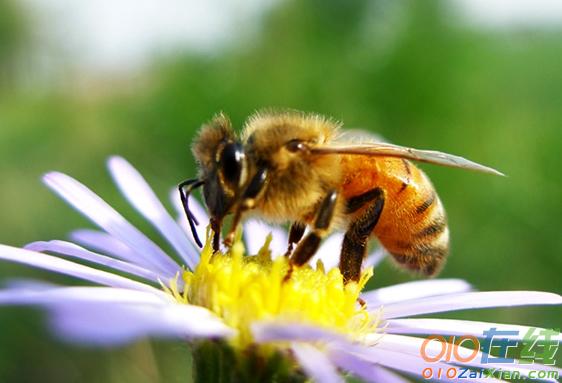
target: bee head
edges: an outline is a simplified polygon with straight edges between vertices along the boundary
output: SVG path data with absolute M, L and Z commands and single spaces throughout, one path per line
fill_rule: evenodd
M 223 114 L 219 114 L 207 124 L 203 126 L 191 149 L 199 165 L 199 179 L 204 180 L 203 191 L 204 199 L 212 219 L 220 224 L 223 218 L 230 212 L 238 197 L 240 190 L 246 179 L 246 157 L 242 144 L 238 141 L 229 121 Z

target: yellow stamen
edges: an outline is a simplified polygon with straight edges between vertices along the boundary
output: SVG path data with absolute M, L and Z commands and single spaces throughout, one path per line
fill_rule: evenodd
M 213 253 L 209 240 L 202 251 L 200 262 L 194 272 L 184 270 L 181 276 L 184 286 L 181 292 L 178 288 L 178 275 L 162 288 L 179 302 L 203 306 L 214 312 L 229 325 L 237 329 L 239 334 L 233 341 L 233 345 L 244 347 L 252 342 L 250 327 L 257 320 L 271 320 L 315 325 L 344 334 L 354 340 L 363 341 L 366 335 L 375 331 L 379 323 L 376 318 L 358 303 L 359 293 L 373 274 L 372 268 L 364 271 L 358 283 L 353 282 L 344 285 L 342 275 L 337 267 L 326 272 L 320 260 L 315 269 L 309 266 L 294 268 L 290 278 L 285 279 L 289 266 L 287 258 L 282 256 L 272 259 L 269 248 L 271 234 L 257 255 L 253 256 L 244 256 L 244 247 L 239 236 L 228 253 Z

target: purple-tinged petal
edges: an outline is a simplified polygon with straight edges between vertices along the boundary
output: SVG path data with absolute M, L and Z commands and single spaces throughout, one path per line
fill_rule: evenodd
M 64 174 L 56 172 L 47 173 L 43 178 L 44 183 L 66 201 L 88 218 L 110 234 L 126 244 L 128 246 L 137 250 L 139 255 L 143 257 L 151 265 L 159 271 L 169 274 L 174 274 L 178 269 L 178 265 L 152 241 L 131 224 L 122 216 L 98 196 L 89 189 L 74 179 Z
M 348 352 L 344 352 L 339 349 L 334 349 L 329 352 L 329 359 L 339 367 L 362 379 L 367 382 L 380 383 L 409 383 L 408 380 L 384 368 L 360 358 L 353 354 Z
M 52 252 L 88 261 L 123 272 L 140 277 L 146 280 L 158 283 L 159 279 L 170 279 L 174 276 L 167 276 L 157 275 L 151 271 L 136 265 L 99 254 L 89 251 L 73 243 L 57 240 L 50 241 L 39 241 L 31 243 L 25 246 L 25 249 L 40 252 Z
M 76 277 L 85 280 L 104 285 L 115 287 L 151 292 L 157 294 L 165 295 L 162 291 L 143 283 L 139 282 L 117 275 L 72 262 L 49 255 L 28 250 L 13 247 L 0 244 L 0 259 L 16 262 L 51 271 Z
M 103 254 L 106 254 L 115 258 L 121 259 L 140 266 L 147 268 L 151 267 L 150 263 L 145 261 L 142 256 L 137 253 L 131 248 L 118 239 L 102 231 L 87 229 L 79 229 L 70 233 L 70 238 L 73 242 Z
M 38 305 L 49 307 L 72 305 L 79 303 L 88 304 L 97 304 L 101 303 L 112 304 L 138 304 L 162 306 L 170 303 L 170 298 L 166 296 L 142 291 L 119 288 L 107 287 L 65 287 L 54 285 L 46 285 L 39 291 L 38 286 L 29 285 L 27 286 L 19 286 L 0 290 L 0 304 L 5 305 Z
M 272 233 L 272 240 L 270 244 L 270 247 L 272 258 L 285 254 L 288 246 L 288 240 L 286 232 L 279 227 L 269 225 L 262 221 L 255 219 L 249 219 L 244 224 L 244 228 L 243 233 L 247 249 L 247 253 L 253 255 L 257 254 L 264 244 L 267 236 Z
M 211 316 L 200 307 L 184 305 L 170 305 L 161 307 L 143 306 L 101 305 L 83 305 L 67 306 L 53 309 L 51 320 L 51 326 L 58 336 L 68 341 L 98 345 L 113 345 L 127 343 L 139 338 L 149 337 L 190 339 L 199 338 L 224 338 L 234 335 L 234 330 L 223 323 L 217 318 Z
M 284 342 L 296 342 L 300 341 L 307 342 L 318 342 L 325 343 L 330 355 L 335 355 L 339 358 L 343 358 L 339 352 L 347 353 L 365 362 L 378 364 L 421 377 L 423 369 L 429 367 L 447 369 L 450 365 L 440 362 L 429 364 L 423 360 L 419 354 L 412 354 L 399 347 L 379 347 L 382 340 L 393 335 L 374 334 L 374 345 L 369 347 L 352 343 L 342 335 L 310 325 L 268 322 L 261 322 L 252 325 L 252 332 L 256 341 L 262 343 L 279 341 Z M 456 380 L 443 378 L 444 381 L 454 381 Z M 361 361 L 355 361 L 358 367 Z M 490 379 L 489 381 L 499 381 Z
M 483 332 L 493 327 L 497 328 L 500 331 L 517 331 L 519 335 L 502 335 L 502 338 L 515 339 L 523 339 L 527 332 L 533 330 L 538 331 L 542 330 L 541 328 L 507 324 L 501 324 L 489 322 L 482 322 L 465 320 L 422 318 L 417 319 L 391 319 L 386 321 L 385 332 L 395 334 L 429 335 L 436 334 L 449 336 L 450 335 L 472 335 L 478 337 L 484 337 Z M 562 333 L 557 336 L 551 338 L 562 342 Z
M 336 341 L 341 342 L 345 342 L 346 338 L 342 335 L 320 327 L 316 326 L 312 324 L 308 325 L 296 323 L 264 321 L 262 322 L 256 322 L 251 325 L 251 329 L 253 337 L 256 342 L 261 343 L 280 341 L 298 341 L 317 342 L 315 341 L 327 342 Z
M 481 308 L 522 306 L 533 305 L 562 305 L 562 296 L 554 293 L 531 291 L 495 291 L 493 292 L 474 292 L 445 295 L 389 304 L 383 307 L 383 315 L 385 319 L 398 318 L 431 313 Z
M 108 164 L 111 175 L 122 193 L 127 199 L 137 210 L 142 215 L 150 222 L 171 245 L 181 257 L 188 267 L 193 270 L 198 262 L 198 257 L 197 253 L 182 230 L 172 218 L 148 184 L 142 176 L 131 164 L 121 157 L 114 156 L 109 159 Z
M 17 289 L 21 291 L 28 291 L 32 292 L 37 291 L 43 291 L 47 289 L 60 286 L 50 283 L 33 279 L 21 278 L 12 278 L 2 282 L 6 290 L 7 289 Z
M 382 367 L 378 367 L 377 372 L 378 382 L 385 383 L 410 383 L 410 381 L 403 377 L 387 369 Z
M 363 299 L 369 307 L 378 309 L 379 306 L 393 303 L 418 299 L 431 296 L 446 295 L 456 293 L 466 292 L 472 290 L 472 286 L 464 280 L 456 279 L 437 279 L 433 280 L 414 281 L 381 288 L 361 294 Z
M 380 246 L 367 256 L 362 265 L 363 269 L 372 268 L 370 267 L 375 267 L 386 257 L 387 253 L 383 247 L 381 246 Z
M 370 363 L 391 368 L 418 377 L 422 376 L 422 372 L 429 367 L 434 371 L 440 370 L 445 371 L 453 366 L 442 361 L 438 361 L 431 363 L 426 362 L 421 356 L 420 352 L 414 353 L 410 348 L 406 349 L 400 345 L 396 347 L 380 347 L 381 341 L 384 337 L 391 337 L 394 335 L 386 335 L 382 338 L 375 334 L 377 342 L 371 346 L 347 342 L 335 342 L 327 344 L 328 353 L 332 356 L 341 357 L 340 353 L 349 354 L 354 358 Z M 448 377 L 445 375 L 438 377 L 434 375 L 432 381 L 458 381 Z M 485 382 L 502 382 L 502 380 L 491 378 L 486 378 Z M 360 362 L 354 361 L 359 369 Z M 485 380 L 475 380 L 479 382 Z
M 407 353 L 400 352 L 393 350 L 382 349 L 376 346 L 370 347 L 352 344 L 331 344 L 328 351 L 330 355 L 336 355 L 336 357 L 343 358 L 343 354 L 349 354 L 355 359 L 361 360 L 365 362 L 374 364 L 386 367 L 419 377 L 422 376 L 422 372 L 426 367 L 431 367 L 435 370 L 440 368 L 444 371 L 451 366 L 447 364 L 439 362 L 429 364 L 422 359 L 420 355 L 411 355 Z M 454 382 L 457 380 L 447 378 L 443 376 L 439 381 Z M 355 363 L 359 363 L 357 360 Z
M 313 266 L 317 265 L 317 260 L 322 260 L 325 270 L 329 270 L 335 267 L 339 264 L 340 255 L 344 234 L 339 232 L 337 232 L 332 234 L 323 242 L 315 255 L 309 263 Z
M 333 383 L 344 382 L 344 379 L 338 374 L 337 370 L 325 354 L 312 345 L 300 343 L 293 343 L 291 347 L 297 360 L 304 370 L 307 376 L 311 377 L 314 382 L 323 383 Z
M 382 337 L 378 338 L 375 348 L 386 352 L 397 352 L 417 358 L 423 361 L 420 353 L 422 348 L 422 344 L 428 340 L 424 338 L 387 334 Z M 479 351 L 466 348 L 467 347 L 457 346 L 458 354 L 466 358 L 474 353 L 475 355 L 474 359 L 462 362 L 452 359 L 451 362 L 460 365 L 487 369 L 502 368 L 506 367 L 505 363 L 484 363 L 480 362 L 483 354 Z M 526 365 L 517 362 L 509 365 L 509 370 L 518 372 L 523 376 L 528 378 L 531 371 L 538 370 L 555 370 L 562 371 L 552 366 L 546 366 L 538 364 Z M 431 356 L 440 355 L 443 349 L 443 344 L 437 341 L 430 341 L 423 346 L 426 353 Z M 556 382 L 556 380 L 547 378 L 537 380 Z M 434 363 L 429 364 L 425 362 L 427 366 L 434 366 Z
M 195 226 L 198 237 L 203 241 L 206 237 L 206 230 L 209 225 L 210 221 L 207 213 L 200 203 L 194 198 L 189 198 L 189 207 L 199 224 Z M 177 223 L 187 234 L 188 238 L 195 247 L 198 248 L 198 246 L 194 239 L 189 226 L 188 227 L 188 222 L 179 194 L 178 189 L 174 188 L 170 193 L 170 200 L 178 215 Z
M 122 344 L 138 338 L 147 336 L 185 338 L 209 337 L 214 338 L 227 337 L 234 334 L 234 330 L 227 326 L 217 317 L 205 308 L 175 303 L 166 297 L 163 299 L 154 294 L 124 289 L 97 287 L 58 287 L 40 291 L 36 291 L 12 289 L 0 291 L 0 304 L 29 305 L 39 305 L 49 309 L 51 326 L 60 337 L 69 341 L 93 344 Z

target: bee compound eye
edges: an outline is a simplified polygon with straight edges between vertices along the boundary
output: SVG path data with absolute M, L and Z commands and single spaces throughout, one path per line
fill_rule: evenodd
M 303 151 L 305 150 L 305 146 L 302 140 L 294 139 L 289 141 L 288 141 L 286 145 L 287 150 L 294 153 L 296 152 Z
M 221 153 L 219 163 L 219 167 L 225 181 L 232 185 L 238 185 L 242 171 L 242 167 L 245 156 L 242 145 L 238 143 L 227 143 Z

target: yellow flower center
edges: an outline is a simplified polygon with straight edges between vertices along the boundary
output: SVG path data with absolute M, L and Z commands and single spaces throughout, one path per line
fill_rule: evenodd
M 257 255 L 253 256 L 244 256 L 244 247 L 239 237 L 228 253 L 213 253 L 208 240 L 202 252 L 200 261 L 194 272 L 184 270 L 181 276 L 185 286 L 179 291 L 177 280 L 179 275 L 169 283 L 169 287 L 163 286 L 177 301 L 206 307 L 223 319 L 225 323 L 238 330 L 238 336 L 232 340 L 234 345 L 244 347 L 252 342 L 250 327 L 252 323 L 262 320 L 269 320 L 313 325 L 344 334 L 354 340 L 362 341 L 365 335 L 374 331 L 378 325 L 377 320 L 358 301 L 359 293 L 373 273 L 372 268 L 364 271 L 359 282 L 344 284 L 342 275 L 337 267 L 325 272 L 322 262 L 318 262 L 316 269 L 309 266 L 295 267 L 288 278 L 289 263 L 286 257 L 280 256 L 272 260 L 269 246 L 271 234 Z

